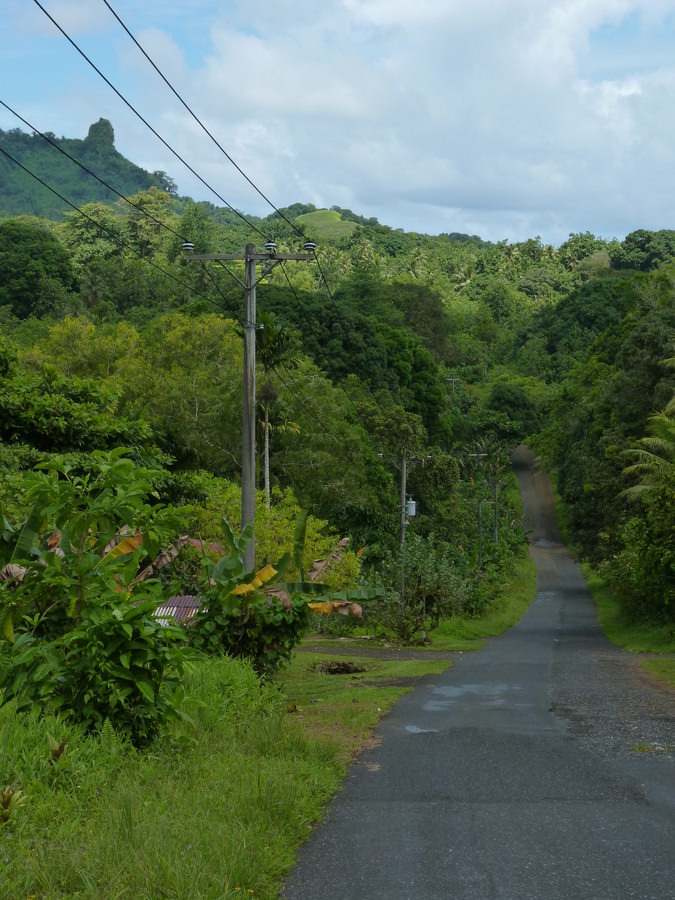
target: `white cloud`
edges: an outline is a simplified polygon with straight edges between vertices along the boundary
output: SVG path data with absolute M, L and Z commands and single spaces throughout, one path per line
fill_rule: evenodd
M 111 4 L 176 88 L 241 167 L 278 206 L 305 200 L 325 205 L 341 204 L 391 225 L 430 231 L 471 231 L 492 239 L 538 235 L 554 242 L 565 239 L 570 230 L 590 230 L 611 235 L 638 228 L 673 225 L 663 187 L 671 178 L 675 129 L 671 112 L 675 95 L 675 0 L 381 0 L 278 0 L 253 9 L 247 0 L 177 0 L 167 6 L 154 0 L 111 0 Z M 42 43 L 35 24 L 27 40 L 25 4 L 10 0 L 8 53 L 15 56 L 0 75 L 44 129 L 81 136 L 101 114 L 112 120 L 120 149 L 144 167 L 169 171 L 182 191 L 215 200 L 156 142 L 91 71 L 55 39 L 53 26 L 42 17 L 38 28 L 51 36 Z M 128 98 L 200 173 L 237 208 L 264 215 L 271 210 L 222 156 L 161 82 L 102 5 L 46 0 L 45 5 L 86 48 Z M 0 127 L 16 127 L 2 117 Z

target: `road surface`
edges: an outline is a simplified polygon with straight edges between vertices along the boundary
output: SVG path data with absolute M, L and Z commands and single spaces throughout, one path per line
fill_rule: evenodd
M 582 574 L 559 540 L 550 483 L 523 447 L 514 456 L 538 579 L 536 599 L 518 625 L 479 652 L 460 655 L 451 669 L 402 698 L 377 729 L 377 745 L 360 756 L 318 828 L 302 850 L 282 894 L 286 900 L 480 900 L 487 898 L 530 900 L 667 900 L 675 898 L 675 696 L 640 673 L 639 661 L 610 644 L 599 629 Z

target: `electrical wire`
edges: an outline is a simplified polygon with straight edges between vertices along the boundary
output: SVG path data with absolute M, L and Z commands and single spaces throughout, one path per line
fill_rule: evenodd
M 156 130 L 111 82 L 38 0 L 33 1 L 71 45 L 105 82 L 122 101 L 172 154 L 210 191 L 256 233 L 267 241 L 265 233 L 235 208 L 206 181 L 196 171 Z M 108 9 L 155 70 L 185 108 L 231 163 L 277 214 L 291 226 L 295 232 L 304 237 L 304 232 L 283 214 L 255 184 L 229 155 L 173 87 L 107 1 L 103 0 Z M 313 254 L 330 300 L 336 310 L 343 332 L 343 337 L 347 337 L 344 320 L 329 286 L 318 257 L 314 249 Z M 17 164 L 73 208 L 94 223 L 97 227 L 105 229 L 84 213 L 77 207 L 24 167 L 14 159 Z M 145 260 L 184 286 L 186 286 L 170 273 L 150 261 Z M 358 417 L 358 411 L 351 397 L 346 394 Z M 367 388 L 375 400 L 369 384 L 365 382 Z M 127 245 L 134 252 L 134 248 Z
M 123 240 L 113 231 L 97 221 L 65 197 L 43 179 L 24 165 L 0 145 L 0 153 L 98 229 L 107 234 L 117 245 L 129 250 L 140 259 L 191 293 L 196 293 L 208 302 L 218 308 L 212 299 L 177 277 L 171 272 L 139 253 L 133 245 Z M 341 445 L 342 441 L 325 423 L 316 408 L 310 406 L 305 399 L 298 395 L 275 367 L 273 370 L 289 394 L 293 397 L 297 404 L 309 414 L 311 419 L 322 426 L 321 433 L 331 438 L 336 445 Z M 346 388 L 339 388 L 350 402 L 359 420 L 360 414 Z M 232 316 L 242 327 L 249 324 L 233 311 L 228 309 Z M 299 299 L 284 267 L 282 267 L 290 288 L 299 304 Z M 180 236 L 181 235 L 150 215 L 152 221 Z M 109 188 L 135 207 L 136 205 L 114 189 Z M 107 187 L 105 182 L 93 173 L 88 173 Z M 208 268 L 202 263 L 202 270 L 209 272 Z M 219 291 L 221 298 L 227 302 L 227 298 Z M 0 100 L 1 104 L 11 109 L 7 104 Z M 19 118 L 27 124 L 26 120 Z
M 156 130 L 136 109 L 112 83 L 45 8 L 38 0 L 33 1 L 71 45 L 106 83 L 122 101 L 172 154 L 215 196 L 254 231 L 266 240 L 267 236 L 253 223 L 234 207 L 193 168 Z
M 159 220 L 140 205 L 135 203 L 103 179 L 61 147 L 58 143 L 50 138 L 47 134 L 42 132 L 17 112 L 6 102 L 0 99 L 0 104 L 47 143 L 114 194 L 156 224 L 170 232 L 185 242 L 187 238 L 167 224 Z
M 38 0 L 33 1 L 76 50 L 90 65 L 128 107 L 190 172 L 230 209 L 234 212 L 253 230 L 266 240 L 266 235 L 230 204 L 190 166 L 146 120 L 121 93 L 89 58 L 76 43 L 42 5 Z M 304 237 L 304 233 L 293 223 L 282 214 L 266 196 L 262 193 L 229 156 L 187 105 L 144 50 L 106 0 L 102 0 L 140 50 L 180 101 L 233 164 L 279 215 L 298 233 Z M 338 315 L 345 338 L 346 336 L 345 323 L 329 286 L 318 257 L 314 249 L 313 253 L 329 297 Z
M 207 295 L 195 290 L 194 286 L 186 283 L 167 270 L 142 255 L 128 242 L 121 239 L 115 232 L 98 222 L 79 207 L 65 197 L 43 179 L 20 162 L 0 145 L 0 153 L 35 180 L 97 228 L 106 233 L 117 245 L 129 250 L 136 256 L 190 292 L 194 292 L 214 305 L 214 301 Z M 330 437 L 339 445 L 340 440 L 322 421 L 321 416 L 317 414 L 317 410 L 310 407 L 306 401 L 293 390 L 276 368 L 273 370 L 288 392 L 304 410 L 310 414 L 314 421 L 323 424 L 322 432 Z M 242 327 L 247 323 L 238 316 L 234 314 L 232 315 Z
M 271 208 L 298 234 L 304 238 L 306 234 L 280 210 L 275 205 L 269 198 L 253 181 L 224 148 L 217 139 L 196 114 L 166 77 L 118 14 L 107 0 L 101 0 L 105 5 L 138 49 L 170 90 L 202 130 L 246 181 Z

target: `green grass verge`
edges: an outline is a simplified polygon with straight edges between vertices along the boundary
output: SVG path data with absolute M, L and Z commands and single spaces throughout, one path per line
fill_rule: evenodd
M 441 673 L 451 665 L 451 661 L 430 658 L 421 660 L 385 660 L 355 655 L 306 653 L 295 653 L 291 666 L 278 677 L 288 701 L 288 708 L 307 739 L 328 744 L 340 764 L 342 773 L 346 770 L 346 765 L 370 740 L 374 726 L 402 695 L 410 690 L 414 681 L 426 676 Z M 321 670 L 328 663 L 341 662 L 360 670 L 348 674 L 334 675 Z
M 504 587 L 503 595 L 480 617 L 459 616 L 442 622 L 431 634 L 432 642 L 431 649 L 456 650 L 460 651 L 478 649 L 484 645 L 487 638 L 502 634 L 518 622 L 536 595 L 536 570 L 529 555 L 521 560 L 512 576 Z
M 672 687 L 675 687 L 675 659 L 649 659 L 642 662 L 642 666 L 647 672 L 658 680 Z
M 113 732 L 91 737 L 56 719 L 14 715 L 10 705 L 0 709 L 0 781 L 22 791 L 23 800 L 0 826 L 0 893 L 7 898 L 189 898 L 276 897 L 280 875 L 292 864 L 294 852 L 339 784 L 344 770 L 326 742 L 308 741 L 286 713 L 286 701 L 275 686 L 262 686 L 249 667 L 223 658 L 201 663 L 188 683 L 185 710 L 193 720 L 174 723 L 167 736 L 143 754 L 122 743 Z M 48 735 L 66 742 L 64 752 L 52 761 Z
M 598 618 L 600 626 L 611 641 L 629 652 L 649 654 L 675 654 L 675 623 L 658 624 L 653 622 L 629 619 L 620 601 L 601 577 L 588 566 L 584 565 L 583 570 L 589 589 L 598 609 Z M 675 659 L 665 658 L 647 659 L 641 662 L 642 667 L 661 682 L 675 686 Z

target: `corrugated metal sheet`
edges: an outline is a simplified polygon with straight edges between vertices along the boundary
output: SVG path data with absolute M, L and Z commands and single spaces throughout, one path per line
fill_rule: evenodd
M 156 609 L 155 613 L 155 617 L 166 622 L 167 624 L 171 621 L 176 622 L 186 622 L 193 618 L 200 606 L 200 601 L 199 597 L 190 595 L 178 595 L 170 598 Z

